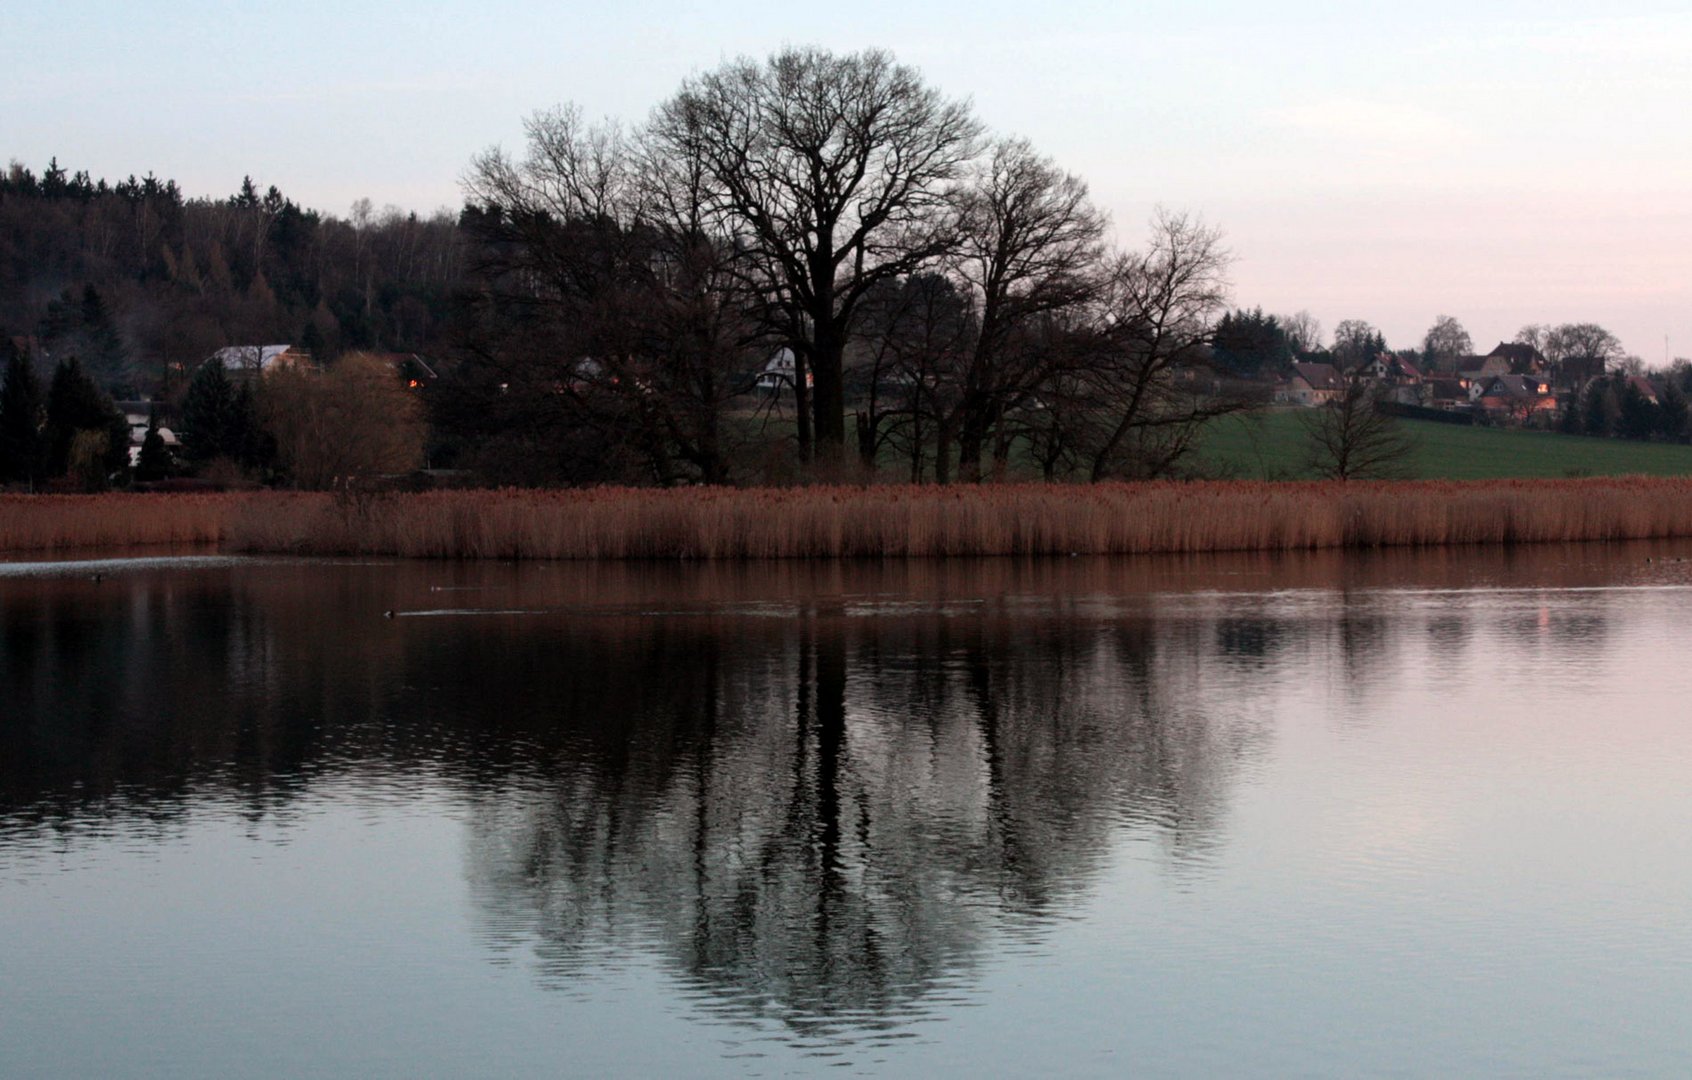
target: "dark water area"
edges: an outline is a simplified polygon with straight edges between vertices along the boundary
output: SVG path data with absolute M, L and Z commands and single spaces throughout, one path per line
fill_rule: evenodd
M 712 565 L 455 563 L 149 558 L 0 564 L 0 1076 L 907 1075 L 1682 1075 L 1692 1070 L 1692 629 L 1692 545 L 1660 544 L 1171 559 Z

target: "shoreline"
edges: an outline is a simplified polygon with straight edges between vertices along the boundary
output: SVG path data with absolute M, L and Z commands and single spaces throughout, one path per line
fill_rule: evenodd
M 720 560 L 1112 555 L 1419 547 L 1692 538 L 1692 478 L 1631 477 L 1545 480 L 1346 482 L 1185 482 L 763 488 L 500 490 L 373 494 L 339 498 L 325 493 L 263 492 L 196 494 L 0 495 L 0 555 L 35 555 L 93 549 L 187 547 L 233 554 L 366 555 L 447 559 Z

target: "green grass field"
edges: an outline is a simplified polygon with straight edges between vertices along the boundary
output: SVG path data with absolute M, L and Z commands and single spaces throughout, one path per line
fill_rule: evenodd
M 1465 427 L 1425 421 L 1401 421 L 1418 443 L 1409 463 L 1408 476 L 1419 479 L 1481 479 L 1629 475 L 1692 475 L 1692 446 L 1644 443 L 1495 428 Z M 1308 442 L 1301 417 L 1305 409 L 1273 409 L 1243 418 L 1225 418 L 1215 423 L 1205 437 L 1201 458 L 1205 468 L 1243 479 L 1314 479 L 1308 464 Z

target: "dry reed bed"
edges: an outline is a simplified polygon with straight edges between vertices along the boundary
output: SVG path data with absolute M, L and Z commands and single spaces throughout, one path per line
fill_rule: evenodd
M 50 552 L 90 548 L 120 548 L 144 546 L 204 547 L 220 543 L 237 504 L 260 496 L 220 494 L 162 494 L 140 495 L 113 494 L 107 495 L 0 495 L 0 552 Z
M 228 550 L 272 553 L 389 555 L 438 558 L 673 559 L 900 557 L 1167 553 L 1552 542 L 1692 537 L 1692 479 L 1631 478 L 1544 481 L 1369 483 L 1181 483 L 924 487 L 450 492 L 377 496 L 348 502 L 317 494 L 34 496 L 0 497 L 0 551 L 44 551 L 93 547 L 220 544 Z

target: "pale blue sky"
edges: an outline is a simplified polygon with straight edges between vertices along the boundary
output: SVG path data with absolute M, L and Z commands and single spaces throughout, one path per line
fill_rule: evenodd
M 358 196 L 423 211 L 459 203 L 457 181 L 470 155 L 492 143 L 516 146 L 524 114 L 564 101 L 637 122 L 689 73 L 786 44 L 889 48 L 949 94 L 969 97 L 992 129 L 1026 135 L 1088 182 L 1130 245 L 1155 205 L 1197 211 L 1228 234 L 1238 302 L 1283 312 L 1308 307 L 1329 329 L 1348 316 L 1373 320 L 1395 345 L 1412 345 L 1440 312 L 1461 317 L 1483 351 L 1527 322 L 1601 321 L 1652 364 L 1692 349 L 1692 9 L 1681 3 L 1429 2 L 1386 14 L 1355 3 L 1002 3 L 711 4 L 658 0 L 620 4 L 295 2 L 54 3 L 0 0 L 0 155 L 40 168 L 49 158 L 111 178 L 154 170 L 196 195 L 232 193 L 246 172 L 312 207 L 343 215 Z

